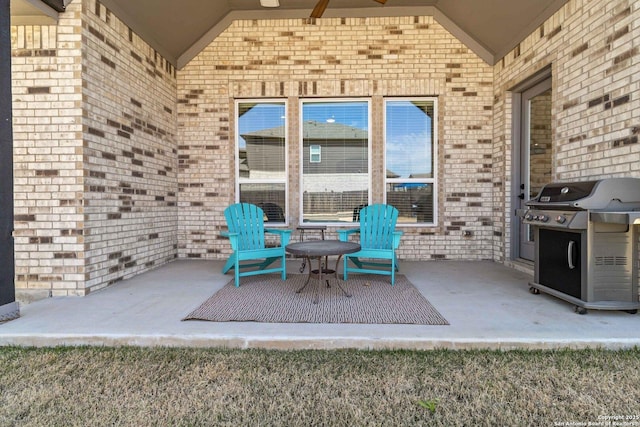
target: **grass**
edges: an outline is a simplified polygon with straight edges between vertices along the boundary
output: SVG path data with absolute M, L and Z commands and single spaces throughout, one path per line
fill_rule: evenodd
M 0 351 L 0 426 L 96 426 L 117 425 L 140 426 L 260 425 L 295 426 L 414 426 L 419 425 L 464 426 L 560 425 L 564 423 L 604 423 L 605 417 L 632 417 L 640 415 L 640 350 L 484 351 L 288 351 L 154 348 L 93 348 L 85 347 L 29 348 L 2 347 Z

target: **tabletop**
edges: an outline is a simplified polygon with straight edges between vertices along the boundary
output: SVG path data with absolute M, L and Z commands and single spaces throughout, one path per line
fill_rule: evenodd
M 341 255 L 354 253 L 359 251 L 361 247 L 358 243 L 350 242 L 345 242 L 337 240 L 314 240 L 310 241 L 304 241 L 290 244 L 285 247 L 286 251 L 295 255 L 298 255 L 310 257 L 317 257 L 335 255 Z

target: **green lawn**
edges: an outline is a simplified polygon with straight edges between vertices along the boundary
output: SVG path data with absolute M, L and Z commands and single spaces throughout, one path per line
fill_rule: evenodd
M 69 347 L 44 349 L 0 347 L 0 426 L 102 426 L 111 425 L 198 426 L 203 425 L 255 426 L 270 425 L 293 426 L 413 426 L 417 425 L 468 426 L 557 425 L 573 423 L 598 423 L 618 417 L 632 425 L 640 425 L 640 407 L 640 350 L 616 351 L 595 350 L 565 351 L 287 351 L 151 348 L 107 348 Z

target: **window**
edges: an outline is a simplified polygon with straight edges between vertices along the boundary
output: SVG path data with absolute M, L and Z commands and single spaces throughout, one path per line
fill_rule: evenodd
M 437 145 L 436 132 L 437 103 L 435 98 L 425 98 L 423 99 L 390 99 L 385 101 L 385 153 L 386 175 L 386 203 L 393 205 L 399 210 L 398 224 L 436 224 L 436 204 L 437 198 L 435 174 L 436 149 Z
M 286 143 L 286 105 L 284 101 L 259 100 L 259 101 L 242 100 L 236 102 L 236 139 L 237 143 L 236 156 L 236 170 L 238 187 L 236 193 L 237 200 L 258 205 L 264 210 L 266 222 L 286 223 L 287 178 Z
M 310 163 L 320 163 L 321 161 L 321 146 L 319 145 L 311 145 L 310 147 L 310 151 L 309 158 Z
M 301 206 L 302 223 L 322 222 L 331 223 L 352 222 L 361 205 L 368 204 L 370 183 L 369 166 L 369 100 L 315 100 L 301 102 L 303 124 L 301 130 L 302 149 Z

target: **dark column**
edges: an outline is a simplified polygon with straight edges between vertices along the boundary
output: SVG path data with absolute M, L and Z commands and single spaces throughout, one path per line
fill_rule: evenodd
M 11 70 L 10 17 L 10 0 L 0 0 L 0 321 L 10 320 L 19 316 L 19 309 L 15 299 L 15 281 L 14 244 L 12 235 L 14 222 L 13 183 L 13 146 L 12 121 Z

